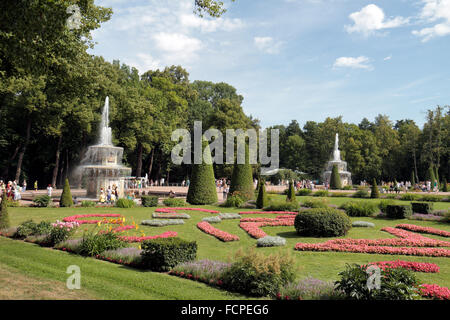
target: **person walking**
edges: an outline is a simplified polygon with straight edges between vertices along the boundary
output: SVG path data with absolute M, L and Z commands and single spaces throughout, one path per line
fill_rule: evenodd
M 50 183 L 47 188 L 47 194 L 50 198 L 52 195 L 52 193 L 53 189 Z
M 23 182 L 23 186 L 22 191 L 25 192 L 27 187 L 27 184 L 25 179 Z
M 38 182 L 37 179 L 34 183 L 34 188 L 36 192 L 38 189 Z

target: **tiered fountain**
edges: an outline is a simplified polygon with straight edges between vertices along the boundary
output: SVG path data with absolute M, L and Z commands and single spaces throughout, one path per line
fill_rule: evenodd
M 347 162 L 341 160 L 340 152 L 339 147 L 339 140 L 338 133 L 336 133 L 335 140 L 334 150 L 333 151 L 332 158 L 327 164 L 325 172 L 323 174 L 323 181 L 329 184 L 333 165 L 337 165 L 338 170 L 340 177 L 341 182 L 343 186 L 352 184 L 351 177 L 351 173 L 347 171 Z
M 112 132 L 109 126 L 109 98 L 106 97 L 102 114 L 99 143 L 97 145 L 89 146 L 85 157 L 81 162 L 80 170 L 83 178 L 86 182 L 87 196 L 97 198 L 100 194 L 101 187 L 106 191 L 107 188 L 114 185 L 118 187 L 119 197 L 123 197 L 124 193 L 124 177 L 131 175 L 131 169 L 122 165 L 123 148 L 119 147 L 115 147 L 112 143 Z

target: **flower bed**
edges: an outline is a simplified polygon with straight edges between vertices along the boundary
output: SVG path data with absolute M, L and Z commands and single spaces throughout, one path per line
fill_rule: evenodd
M 278 236 L 266 236 L 262 238 L 259 238 L 257 241 L 257 246 L 260 247 L 267 247 L 280 246 L 284 246 L 286 243 L 286 239 Z
M 218 261 L 207 260 L 202 260 L 184 263 L 178 265 L 172 269 L 168 274 L 201 282 L 208 284 L 220 286 L 223 284 L 222 277 L 225 271 L 229 269 L 232 263 L 226 263 Z
M 77 215 L 66 217 L 62 220 L 65 222 L 76 222 L 80 224 L 88 224 L 107 223 L 113 223 L 110 221 L 106 221 L 106 217 L 121 217 L 121 215 L 119 214 L 86 214 L 82 215 Z M 80 220 L 80 218 L 88 218 L 91 217 L 102 217 L 105 219 L 101 220 Z M 119 218 L 116 223 L 120 223 Z
M 400 224 L 395 227 L 398 228 L 403 229 L 415 232 L 431 234 L 437 235 L 445 237 L 450 237 L 450 232 L 433 228 L 431 227 L 426 227 L 408 224 Z
M 141 254 L 142 250 L 134 247 L 125 247 L 127 248 L 122 248 L 114 250 L 109 250 L 105 251 L 100 254 L 96 255 L 96 258 L 102 260 L 119 264 L 131 266 L 136 267 L 140 267 L 142 260 Z
M 152 215 L 153 218 L 172 219 L 189 219 L 191 218 L 188 214 L 184 213 L 172 212 L 154 212 Z
M 399 260 L 395 260 L 397 261 L 382 261 L 369 263 L 369 265 L 375 265 L 379 267 L 384 270 L 390 268 L 402 268 L 410 270 L 417 272 L 430 273 L 438 273 L 440 269 L 439 266 L 433 263 L 427 263 L 407 261 Z
M 236 241 L 240 240 L 238 236 L 230 234 L 224 231 L 218 229 L 214 227 L 209 223 L 205 221 L 204 221 L 197 223 L 197 227 L 204 232 L 208 234 L 212 235 L 218 239 L 225 242 L 232 241 Z
M 169 208 L 158 208 L 154 211 L 156 212 L 171 213 L 176 213 L 177 210 L 194 211 L 204 212 L 208 213 L 212 213 L 216 214 L 220 213 L 219 211 L 207 209 L 200 208 L 178 207 L 171 207 Z
M 119 238 L 124 241 L 129 242 L 142 242 L 146 240 L 148 240 L 160 238 L 165 238 L 176 237 L 178 236 L 177 232 L 171 231 L 167 231 L 159 235 L 153 236 L 139 236 L 141 237 L 135 236 L 120 236 Z
M 343 252 L 364 253 L 387 254 L 414 255 L 419 256 L 450 257 L 450 250 L 446 249 L 436 248 L 437 247 L 446 247 L 450 246 L 450 242 L 432 239 L 400 229 L 388 227 L 380 229 L 387 232 L 401 238 L 399 239 L 334 239 L 319 244 L 303 243 L 297 243 L 294 250 L 305 251 L 328 251 Z
M 293 215 L 297 215 L 298 213 L 299 212 L 281 211 L 241 211 L 243 212 L 239 212 L 239 214 L 276 214 Z
M 167 220 L 144 220 L 140 223 L 143 225 L 147 225 L 150 226 L 159 227 L 171 225 L 181 225 L 185 223 L 184 220 L 180 219 L 171 219 Z
M 229 219 L 241 219 L 241 216 L 239 214 L 233 213 L 220 213 L 219 216 L 222 220 Z
M 209 223 L 219 223 L 223 220 L 218 216 L 213 216 L 209 217 L 205 217 L 201 220 Z
M 439 285 L 433 284 L 423 284 L 420 286 L 421 296 L 441 300 L 450 300 L 450 289 L 446 287 L 440 287 Z
M 294 226 L 294 219 L 277 219 L 267 220 L 268 218 L 260 218 L 264 221 L 249 222 L 245 222 L 244 219 L 241 220 L 240 227 L 248 233 L 252 237 L 257 239 L 262 238 L 268 235 L 260 228 L 268 226 Z M 258 219 L 256 218 L 247 218 L 250 219 Z

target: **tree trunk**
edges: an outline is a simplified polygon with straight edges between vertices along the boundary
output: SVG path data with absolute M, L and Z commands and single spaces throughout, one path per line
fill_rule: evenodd
M 142 161 L 143 147 L 141 143 L 138 144 L 137 164 L 136 173 L 136 177 L 141 177 L 142 169 Z
M 150 179 L 152 171 L 153 164 L 154 154 L 154 147 L 151 152 L 150 165 L 149 164 L 148 175 L 149 179 Z
M 14 160 L 17 155 L 19 150 L 20 150 L 21 146 L 20 144 L 16 146 L 15 150 L 11 156 L 9 157 L 8 161 L 2 171 L 1 176 L 8 180 L 9 170 L 9 164 Z
M 27 123 L 26 136 L 25 141 L 21 150 L 19 154 L 16 173 L 15 178 L 16 181 L 19 182 L 24 155 L 26 151 L 30 138 L 31 132 L 31 128 L 32 122 L 31 117 L 28 117 Z
M 62 135 L 60 135 L 58 139 L 55 158 L 55 165 L 53 170 L 52 181 L 52 187 L 55 188 L 56 188 L 56 183 L 58 174 L 60 158 L 60 151 L 62 139 Z
M 417 167 L 416 156 L 416 151 L 414 147 L 413 150 L 413 154 L 414 168 L 415 178 L 417 183 L 419 183 L 419 180 Z
M 69 156 L 68 149 L 66 149 L 66 154 L 65 165 L 66 165 L 64 177 L 65 178 L 64 180 L 69 177 Z

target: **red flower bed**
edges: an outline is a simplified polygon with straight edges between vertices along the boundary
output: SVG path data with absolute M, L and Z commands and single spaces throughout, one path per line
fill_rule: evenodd
M 242 211 L 244 212 L 239 212 L 239 214 L 276 214 L 293 215 L 297 215 L 298 213 L 298 212 L 280 211 Z
M 122 215 L 118 214 L 86 214 L 82 215 L 77 215 L 66 217 L 62 220 L 65 222 L 77 222 L 80 224 L 96 224 L 100 222 L 102 222 L 102 220 L 80 220 L 80 218 L 99 217 L 104 217 L 102 218 L 111 217 L 119 217 Z
M 431 273 L 438 273 L 440 269 L 439 266 L 433 263 L 426 263 L 406 261 L 401 260 L 397 260 L 395 261 L 381 261 L 377 262 L 369 263 L 369 265 L 375 265 L 379 267 L 384 270 L 386 269 L 393 268 L 402 268 L 411 270 L 416 272 Z
M 344 252 L 365 253 L 388 254 L 414 255 L 419 256 L 450 257 L 450 250 L 437 248 L 435 247 L 450 247 L 450 242 L 432 239 L 404 230 L 387 227 L 380 230 L 388 232 L 400 238 L 401 239 L 334 239 L 319 244 L 303 243 L 297 243 L 294 250 L 307 251 L 329 251 Z
M 245 222 L 244 220 L 250 219 L 253 220 L 258 218 L 246 218 L 241 220 L 240 227 L 248 233 L 251 237 L 258 239 L 268 235 L 260 228 L 268 226 L 294 226 L 294 219 L 274 219 L 268 220 L 271 218 L 259 218 L 264 220 L 256 220 L 256 222 Z
M 431 234 L 437 235 L 445 237 L 450 237 L 450 232 L 433 228 L 431 227 L 426 227 L 409 224 L 400 224 L 395 227 L 398 228 L 403 229 L 415 232 Z
M 420 286 L 421 294 L 424 298 L 425 297 L 442 300 L 450 300 L 450 289 L 446 287 L 440 287 L 439 285 L 433 284 L 424 284 Z
M 121 226 L 112 230 L 112 232 L 116 233 L 121 232 L 132 229 L 134 229 L 137 227 L 134 225 L 124 225 L 126 226 Z
M 155 239 L 160 238 L 165 238 L 176 237 L 178 236 L 177 232 L 172 231 L 168 231 L 159 235 L 153 236 L 140 236 L 142 237 L 134 236 L 120 236 L 119 238 L 124 241 L 129 242 L 141 242 L 147 240 Z
M 204 221 L 197 223 L 197 227 L 204 232 L 208 234 L 212 235 L 220 240 L 225 242 L 232 241 L 236 241 L 240 240 L 238 236 L 230 234 L 224 231 L 218 229 L 214 227 L 209 223 L 205 221 Z

